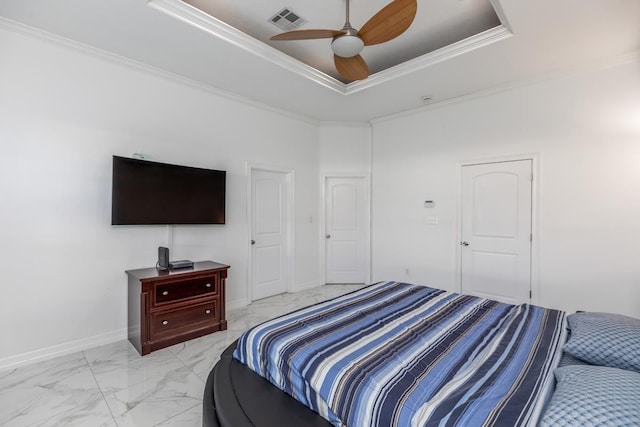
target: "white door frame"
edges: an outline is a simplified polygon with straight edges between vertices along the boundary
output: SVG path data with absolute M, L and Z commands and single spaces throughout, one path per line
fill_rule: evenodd
M 320 195 L 320 228 L 320 261 L 321 285 L 326 285 L 326 240 L 325 235 L 327 234 L 325 213 L 326 209 L 326 183 L 328 178 L 360 178 L 364 179 L 365 188 L 364 192 L 365 204 L 365 255 L 365 284 L 371 283 L 371 212 L 370 181 L 370 174 L 366 172 L 340 173 L 332 172 L 323 172 L 321 176 L 320 184 L 321 188 Z
M 455 248 L 455 286 L 456 292 L 461 292 L 461 255 L 462 255 L 460 243 L 462 234 L 462 168 L 466 166 L 491 163 L 495 163 L 525 160 L 531 160 L 533 179 L 532 183 L 531 226 L 532 233 L 531 250 L 531 265 L 530 276 L 531 296 L 530 303 L 537 305 L 540 303 L 539 251 L 538 214 L 538 198 L 540 186 L 540 156 L 537 152 L 528 154 L 499 156 L 495 157 L 482 158 L 460 161 L 457 164 L 458 196 L 456 215 L 456 232 L 454 244 Z
M 286 194 L 288 219 L 287 224 L 286 255 L 286 263 L 287 267 L 285 271 L 287 283 L 287 292 L 292 292 L 295 274 L 294 229 L 294 181 L 295 173 L 294 169 L 247 163 L 246 167 L 247 173 L 247 236 L 246 240 L 247 256 L 247 305 L 253 301 L 253 259 L 251 240 L 253 235 L 252 206 L 252 185 L 253 171 L 263 171 L 281 173 L 286 174 L 287 182 L 287 190 Z

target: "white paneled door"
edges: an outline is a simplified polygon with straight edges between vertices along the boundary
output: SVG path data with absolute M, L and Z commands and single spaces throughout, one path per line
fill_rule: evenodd
M 252 283 L 252 299 L 258 299 L 286 292 L 288 288 L 287 248 L 288 240 L 288 178 L 287 173 L 261 170 L 252 170 L 251 175 L 251 217 L 252 227 L 251 231 Z
M 325 177 L 325 257 L 326 263 L 325 279 L 326 283 L 365 283 L 367 277 L 368 263 L 368 208 L 366 204 L 366 181 L 364 177 Z
M 519 160 L 462 166 L 461 248 L 461 287 L 462 293 L 484 297 L 509 303 L 530 302 L 531 277 L 532 160 Z

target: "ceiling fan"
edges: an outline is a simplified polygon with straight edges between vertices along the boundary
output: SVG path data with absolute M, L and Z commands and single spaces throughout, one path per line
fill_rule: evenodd
M 363 25 L 359 31 L 353 28 L 349 21 L 349 0 L 346 0 L 346 19 L 342 30 L 318 29 L 301 30 L 285 32 L 270 38 L 275 41 L 332 38 L 331 48 L 334 53 L 334 63 L 339 74 L 347 80 L 363 80 L 369 76 L 369 69 L 367 64 L 359 54 L 365 46 L 379 44 L 393 39 L 407 30 L 413 21 L 417 11 L 417 0 L 394 0 L 378 12 Z

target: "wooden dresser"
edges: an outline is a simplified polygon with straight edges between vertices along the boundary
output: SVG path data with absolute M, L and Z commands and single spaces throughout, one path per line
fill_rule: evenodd
M 214 332 L 227 329 L 227 322 L 225 318 L 225 283 L 229 266 L 210 261 L 196 262 L 192 268 L 163 271 L 153 268 L 130 270 L 126 271 L 128 278 L 128 339 L 142 355 L 146 355 L 153 351 Z

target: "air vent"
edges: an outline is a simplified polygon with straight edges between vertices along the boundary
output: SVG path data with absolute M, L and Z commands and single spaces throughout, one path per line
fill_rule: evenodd
M 308 22 L 308 21 L 301 17 L 290 8 L 286 7 L 271 17 L 268 21 L 279 28 L 284 31 L 291 31 L 297 29 L 303 25 Z

